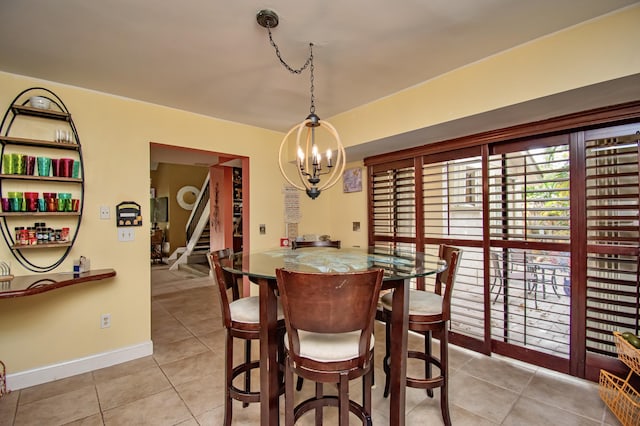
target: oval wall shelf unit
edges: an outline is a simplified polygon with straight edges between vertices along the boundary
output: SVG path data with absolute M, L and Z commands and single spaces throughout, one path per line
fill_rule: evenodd
M 84 194 L 84 164 L 79 136 L 71 114 L 61 99 L 50 90 L 40 87 L 32 87 L 21 92 L 16 96 L 4 114 L 0 128 L 0 193 L 2 197 L 1 228 L 4 239 L 15 259 L 24 267 L 32 272 L 43 273 L 50 272 L 61 264 L 69 254 L 78 235 L 82 218 Z

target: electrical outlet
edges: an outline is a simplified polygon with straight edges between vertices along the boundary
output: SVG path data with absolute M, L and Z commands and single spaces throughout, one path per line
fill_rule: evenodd
M 119 227 L 118 230 L 118 240 L 122 242 L 126 242 L 133 241 L 135 238 L 135 232 L 133 228 L 129 227 Z
M 100 219 L 102 220 L 106 220 L 110 219 L 110 211 L 109 206 L 100 206 Z
M 102 314 L 101 317 L 100 328 L 109 328 L 111 325 L 111 314 L 109 313 L 105 314 Z

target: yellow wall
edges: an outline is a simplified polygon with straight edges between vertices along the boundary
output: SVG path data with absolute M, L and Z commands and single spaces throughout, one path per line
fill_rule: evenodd
M 276 154 L 283 134 L 72 87 L 0 73 L 0 105 L 7 106 L 15 94 L 28 87 L 42 85 L 55 91 L 71 110 L 83 145 L 86 175 L 85 213 L 81 230 L 71 256 L 60 269 L 71 270 L 71 259 L 82 255 L 90 257 L 93 268 L 114 267 L 119 275 L 115 279 L 97 284 L 88 284 L 19 299 L 0 300 L 0 356 L 12 373 L 46 366 L 149 341 L 150 337 L 149 210 L 149 142 L 222 152 L 250 157 L 250 168 L 244 171 L 250 182 L 250 238 L 252 250 L 274 246 L 284 234 L 281 188 L 283 181 L 278 172 Z M 449 73 L 397 94 L 328 119 L 339 131 L 345 145 L 350 146 L 592 84 L 640 73 L 640 57 L 637 46 L 640 39 L 640 10 L 640 5 L 546 37 Z M 346 246 L 366 244 L 366 186 L 361 193 L 343 193 L 340 184 L 323 193 L 316 201 L 302 195 L 300 233 L 328 233 Z M 114 206 L 124 200 L 138 201 L 142 206 L 146 226 L 136 230 L 135 242 L 118 243 L 114 221 L 101 221 L 98 216 L 99 205 Z M 101 330 L 98 325 L 100 313 L 112 313 L 112 328 Z M 352 221 L 361 221 L 361 232 L 352 232 Z M 11 259 L 10 253 L 2 246 L 0 259 Z M 266 224 L 267 235 L 258 234 L 259 224 Z M 360 161 L 347 166 L 361 166 Z
M 149 141 L 221 152 L 251 157 L 250 173 L 258 178 L 251 180 L 251 221 L 251 240 L 253 249 L 271 246 L 283 232 L 282 210 L 257 207 L 281 204 L 282 196 L 279 190 L 281 180 L 278 170 L 274 167 L 280 135 L 274 132 L 81 89 L 4 73 L 0 73 L 0 105 L 5 109 L 19 92 L 29 87 L 42 86 L 50 89 L 60 96 L 72 113 L 83 148 L 85 175 L 85 200 L 83 222 L 72 252 L 59 271 L 72 270 L 72 259 L 82 255 L 90 257 L 92 269 L 112 267 L 117 271 L 117 278 L 95 284 L 87 284 L 23 298 L 0 300 L 0 356 L 11 373 L 29 370 L 150 341 L 149 198 Z M 109 205 L 113 214 L 116 203 L 133 200 L 142 205 L 144 226 L 135 230 L 136 239 L 132 242 L 118 242 L 114 220 L 99 220 L 99 205 Z M 112 313 L 112 327 L 107 329 L 98 328 L 101 313 Z M 3 243 L 0 249 L 0 259 L 7 260 L 14 259 Z M 258 237 L 258 222 L 267 224 L 267 235 Z M 13 260 L 14 272 L 19 275 L 29 274 Z
M 367 193 L 366 170 L 361 161 L 347 163 L 345 169 L 360 167 L 363 171 L 363 188 L 361 192 L 343 193 L 342 179 L 333 187 L 326 190 L 315 200 L 310 200 L 303 192 L 300 196 L 302 217 L 299 226 L 299 235 L 308 234 L 329 235 L 334 240 L 341 240 L 341 247 L 367 246 L 367 222 L 366 199 Z M 360 222 L 360 231 L 353 231 L 353 222 Z

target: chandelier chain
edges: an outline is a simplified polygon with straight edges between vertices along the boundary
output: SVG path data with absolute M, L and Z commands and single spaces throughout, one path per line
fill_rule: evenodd
M 301 74 L 308 66 L 310 69 L 310 95 L 311 99 L 310 108 L 310 113 L 315 115 L 314 74 L 313 51 L 313 43 L 309 43 L 309 49 L 310 53 L 304 64 L 297 69 L 290 66 L 283 58 L 279 49 L 272 36 L 271 27 L 267 25 L 267 27 L 270 43 L 274 49 L 277 57 L 282 65 L 292 74 Z
M 310 99 L 310 114 L 315 114 L 315 102 L 314 87 L 315 89 L 314 82 L 314 69 L 312 43 L 310 43 Z

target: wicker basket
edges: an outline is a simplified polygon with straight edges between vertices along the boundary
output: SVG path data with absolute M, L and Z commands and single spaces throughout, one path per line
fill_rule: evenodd
M 613 332 L 618 354 L 618 358 L 624 362 L 627 366 L 637 374 L 640 375 L 640 349 L 638 349 L 633 346 L 623 338 L 621 333 L 615 331 Z
M 8 393 L 6 386 L 6 369 L 4 364 L 0 359 L 0 397 Z
M 616 376 L 602 369 L 600 373 L 599 392 L 601 398 L 624 426 L 638 426 L 640 423 L 640 395 L 627 381 Z

